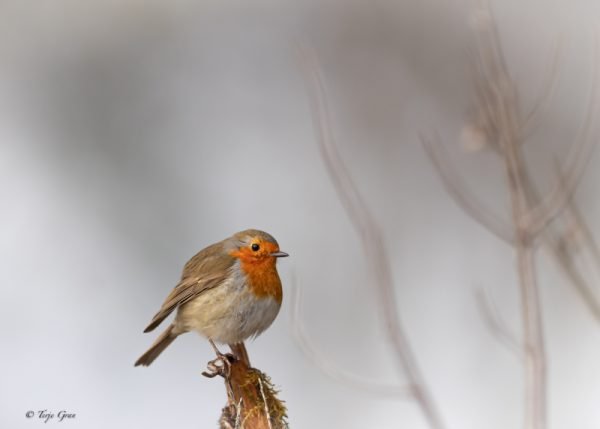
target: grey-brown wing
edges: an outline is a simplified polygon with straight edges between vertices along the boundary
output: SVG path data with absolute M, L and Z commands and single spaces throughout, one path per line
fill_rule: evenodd
M 219 285 L 223 278 L 223 274 L 221 273 L 209 277 L 197 278 L 185 278 L 175 287 L 167 297 L 160 309 L 154 316 L 149 325 L 145 328 L 144 332 L 149 332 L 156 328 L 163 320 L 177 308 L 200 294 L 206 290 L 210 289 Z
M 234 258 L 223 251 L 223 243 L 219 242 L 204 249 L 192 258 L 184 267 L 182 278 L 178 285 L 172 290 L 165 300 L 163 304 L 144 331 L 147 332 L 151 331 L 159 325 L 165 318 L 177 308 L 207 290 L 217 286 L 226 278 L 229 270 L 234 262 Z

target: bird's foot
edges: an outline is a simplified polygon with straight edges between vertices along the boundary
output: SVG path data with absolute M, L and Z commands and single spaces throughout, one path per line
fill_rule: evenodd
M 202 372 L 202 375 L 209 378 L 213 378 L 218 375 L 220 375 L 224 377 L 228 377 L 230 373 L 232 363 L 234 363 L 235 359 L 234 355 L 229 353 L 223 354 L 219 352 L 216 358 L 212 360 L 207 363 L 207 371 Z

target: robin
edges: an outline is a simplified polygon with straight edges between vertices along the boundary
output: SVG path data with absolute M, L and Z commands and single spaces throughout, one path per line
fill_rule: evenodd
M 228 344 L 234 350 L 244 349 L 243 341 L 251 337 L 256 337 L 269 327 L 278 314 L 282 300 L 282 285 L 276 269 L 276 262 L 278 257 L 288 257 L 287 253 L 280 251 L 277 241 L 269 234 L 260 230 L 249 229 L 235 234 L 229 238 L 209 246 L 199 252 L 185 264 L 180 282 L 171 292 L 144 332 L 151 332 L 171 313 L 177 308 L 176 318 L 144 354 L 136 361 L 135 366 L 141 365 L 148 366 L 181 334 L 194 330 L 207 338 L 218 355 L 222 356 L 213 342 Z

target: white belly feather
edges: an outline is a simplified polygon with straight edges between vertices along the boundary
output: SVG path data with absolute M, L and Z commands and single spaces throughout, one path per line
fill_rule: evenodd
M 189 302 L 179 308 L 175 322 L 176 331 L 181 333 L 194 330 L 216 342 L 231 344 L 241 342 L 251 337 L 257 336 L 270 326 L 279 312 L 280 304 L 272 297 L 257 298 L 241 280 L 235 276 L 233 278 L 212 289 L 207 290 Z

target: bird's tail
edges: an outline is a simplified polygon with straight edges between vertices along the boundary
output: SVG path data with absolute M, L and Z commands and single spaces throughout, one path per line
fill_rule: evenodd
M 174 341 L 178 334 L 173 333 L 174 326 L 171 324 L 156 340 L 148 350 L 135 362 L 135 366 L 148 366 Z

